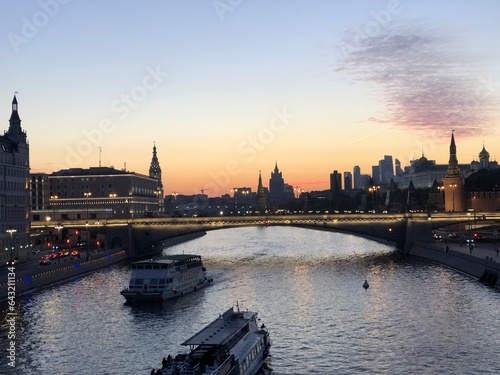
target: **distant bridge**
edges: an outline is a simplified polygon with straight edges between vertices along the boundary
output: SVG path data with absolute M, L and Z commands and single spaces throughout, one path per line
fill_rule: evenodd
M 474 219 L 492 223 L 500 219 L 500 213 L 477 213 L 474 217 L 465 213 L 434 213 L 430 215 L 422 213 L 409 213 L 405 214 L 353 214 L 297 215 L 235 216 L 183 218 L 155 218 L 94 220 L 89 222 L 88 229 L 94 233 L 104 233 L 109 244 L 115 246 L 122 246 L 130 258 L 135 258 L 158 252 L 161 248 L 165 240 L 188 234 L 194 234 L 211 230 L 249 226 L 291 226 L 342 232 L 372 238 L 376 240 L 392 243 L 401 251 L 409 252 L 415 241 L 424 242 L 433 242 L 432 231 L 453 224 L 470 222 Z M 84 219 L 59 222 L 63 227 L 84 230 L 86 223 Z M 33 222 L 32 230 L 49 229 L 54 228 L 46 223 L 39 223 Z

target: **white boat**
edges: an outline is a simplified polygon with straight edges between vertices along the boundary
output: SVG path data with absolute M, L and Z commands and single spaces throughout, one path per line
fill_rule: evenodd
M 257 313 L 248 311 L 241 312 L 238 307 L 236 311 L 232 307 L 199 332 L 181 344 L 190 347 L 190 353 L 179 354 L 174 357 L 169 356 L 163 359 L 161 373 L 163 375 L 255 375 L 263 367 L 271 346 L 271 341 L 268 330 L 264 325 L 258 326 Z
M 154 259 L 135 262 L 131 264 L 132 272 L 128 288 L 121 291 L 121 294 L 126 298 L 127 302 L 150 301 L 161 301 L 177 297 L 196 290 L 203 287 L 212 282 L 212 279 L 207 277 L 200 255 L 185 254 L 180 255 L 172 255 Z

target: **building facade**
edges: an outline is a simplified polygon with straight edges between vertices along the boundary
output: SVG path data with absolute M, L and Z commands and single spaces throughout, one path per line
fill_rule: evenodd
M 8 129 L 0 139 L 0 250 L 0 262 L 26 258 L 30 243 L 29 239 L 30 229 L 30 201 L 29 178 L 29 146 L 26 133 L 22 128 L 18 110 L 18 103 L 15 95 L 12 102 L 12 109 Z
M 52 173 L 48 176 L 49 184 L 49 204 L 47 209 L 33 210 L 32 215 L 32 220 L 56 223 L 57 221 L 74 220 L 92 220 L 99 219 L 157 217 L 160 213 L 157 194 L 158 180 L 138 173 L 115 169 L 110 167 L 92 167 L 87 169 L 75 168 L 67 169 Z

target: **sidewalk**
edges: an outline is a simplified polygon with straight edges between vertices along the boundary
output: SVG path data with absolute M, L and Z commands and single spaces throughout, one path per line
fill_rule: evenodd
M 471 252 L 468 244 L 463 244 L 460 247 L 460 243 L 441 240 L 429 243 L 425 242 L 419 242 L 414 244 L 409 254 L 419 256 L 434 261 L 472 276 L 489 285 L 500 287 L 500 255 L 497 255 L 494 242 L 480 242 L 474 245 Z

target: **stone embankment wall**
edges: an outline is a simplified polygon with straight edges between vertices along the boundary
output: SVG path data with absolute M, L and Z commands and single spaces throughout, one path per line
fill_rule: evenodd
M 495 258 L 491 257 L 486 257 L 483 259 L 477 256 L 451 250 L 445 252 L 442 247 L 438 247 L 432 244 L 417 242 L 412 247 L 410 254 L 434 261 L 472 276 L 489 285 L 500 287 L 500 263 L 496 262 Z
M 89 273 L 98 269 L 103 268 L 127 259 L 126 251 L 120 250 L 116 250 L 111 252 L 105 253 L 101 256 L 88 261 L 84 261 L 59 267 L 54 269 L 46 270 L 42 268 L 38 268 L 30 272 L 25 272 L 22 274 L 16 273 L 15 286 L 16 295 L 18 295 L 46 287 L 55 283 L 61 282 Z M 0 284 L 0 300 L 4 299 L 8 296 L 9 285 L 8 281 Z

